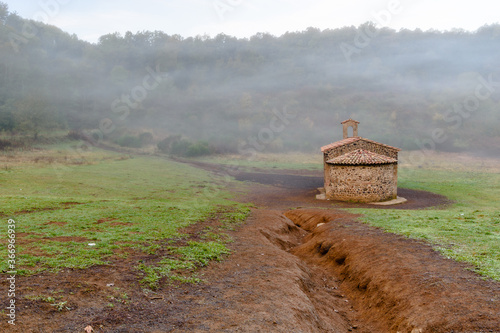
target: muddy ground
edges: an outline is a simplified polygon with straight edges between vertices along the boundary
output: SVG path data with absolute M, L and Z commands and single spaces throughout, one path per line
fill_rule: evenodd
M 251 192 L 235 194 L 237 200 L 256 203 L 246 223 L 231 233 L 234 241 L 230 246 L 233 253 L 221 262 L 215 262 L 200 271 L 205 282 L 200 284 L 163 285 L 157 292 L 145 292 L 138 283 L 139 277 L 130 265 L 145 255 L 131 253 L 128 259 L 116 260 L 110 265 L 98 266 L 85 270 L 65 270 L 56 275 L 45 273 L 30 277 L 19 277 L 17 283 L 17 324 L 14 328 L 8 325 L 5 316 L 0 324 L 0 332 L 85 332 L 84 328 L 91 324 L 95 332 L 410 332 L 500 332 L 500 283 L 482 279 L 467 269 L 466 265 L 444 258 L 425 243 L 390 234 L 358 222 L 356 216 L 337 209 L 353 205 L 315 200 L 316 188 L 321 186 L 321 176 L 314 172 L 282 171 L 272 173 L 256 170 L 235 175 L 237 179 L 250 182 Z M 445 207 L 449 202 L 446 198 L 425 192 L 401 189 L 398 193 L 408 199 L 408 203 L 390 208 L 416 209 L 434 206 Z M 27 299 L 22 296 L 38 294 L 63 295 L 70 310 L 59 311 L 45 301 Z M 204 165 L 207 169 L 221 173 L 224 168 Z M 7 307 L 7 299 L 1 294 L 1 307 Z M 7 283 L 3 278 L 1 288 L 6 291 Z M 215 226 L 218 220 L 203 222 Z M 194 227 L 190 231 L 194 234 L 202 229 Z M 111 300 L 115 307 L 108 307 Z

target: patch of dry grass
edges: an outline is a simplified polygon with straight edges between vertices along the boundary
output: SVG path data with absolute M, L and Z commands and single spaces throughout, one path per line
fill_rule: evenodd
M 220 155 L 196 158 L 196 160 L 205 162 L 221 164 L 236 165 L 244 167 L 255 167 L 267 169 L 299 169 L 318 170 L 323 168 L 322 153 L 259 153 L 252 156 L 248 156 L 236 154 Z
M 0 151 L 0 170 L 9 170 L 13 168 L 36 166 L 45 166 L 50 165 L 55 166 L 78 165 L 90 165 L 109 160 L 121 160 L 131 158 L 127 155 L 105 151 L 84 151 L 75 146 L 70 146 L 59 148 L 49 148 L 35 148 L 4 151 Z
M 403 151 L 399 153 L 400 159 L 400 167 L 407 168 L 422 168 L 434 170 L 445 170 L 465 172 L 475 172 L 500 173 L 500 158 L 491 156 L 477 156 L 470 153 L 457 153 L 430 151 Z

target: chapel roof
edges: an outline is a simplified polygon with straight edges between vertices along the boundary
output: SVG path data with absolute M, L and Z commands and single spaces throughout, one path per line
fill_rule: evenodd
M 361 122 L 352 119 L 350 118 L 340 123 L 342 124 L 350 122 L 353 122 L 358 124 Z
M 358 149 L 339 156 L 331 159 L 325 162 L 329 164 L 344 165 L 365 165 L 386 164 L 397 163 L 397 159 L 392 158 L 387 156 L 378 154 L 364 149 Z
M 360 137 L 350 137 L 321 147 L 321 151 L 323 152 L 336 148 L 338 148 L 345 145 L 359 141 L 363 141 L 379 145 L 396 151 L 400 151 L 401 149 L 388 145 L 380 143 L 375 141 Z

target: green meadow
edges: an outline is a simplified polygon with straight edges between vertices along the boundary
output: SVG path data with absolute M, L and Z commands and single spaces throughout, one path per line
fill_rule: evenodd
M 322 170 L 323 166 L 322 157 L 321 153 L 317 154 L 305 153 L 295 153 L 282 154 L 269 154 L 263 153 L 252 155 L 240 155 L 236 154 L 226 155 L 213 155 L 202 157 L 198 157 L 193 159 L 201 162 L 221 164 L 236 167 L 240 170 L 252 169 L 252 168 L 288 170 Z
M 16 220 L 16 267 L 19 274 L 29 275 L 44 271 L 57 271 L 66 268 L 87 268 L 94 265 L 102 265 L 135 253 L 151 255 L 153 259 L 133 263 L 145 287 L 155 289 L 163 276 L 173 281 L 199 282 L 196 270 L 211 260 L 220 260 L 229 253 L 227 245 L 231 240 L 225 231 L 244 221 L 249 212 L 249 206 L 232 201 L 227 188 L 229 180 L 188 165 L 153 156 L 132 156 L 100 150 L 80 152 L 68 143 L 36 150 L 0 153 L 0 193 L 3 236 L 0 245 L 0 269 L 4 272 L 9 270 L 7 263 L 7 237 L 8 219 Z M 467 157 L 457 154 L 435 154 L 419 165 L 401 164 L 399 171 L 399 187 L 428 191 L 444 195 L 454 202 L 446 206 L 419 210 L 381 209 L 348 209 L 352 212 L 363 214 L 362 221 L 390 232 L 426 241 L 449 258 L 470 263 L 473 270 L 486 277 L 500 280 L 500 164 L 494 159 L 484 160 Z M 238 165 L 243 168 L 321 170 L 321 157 L 314 154 L 260 154 L 249 160 L 232 156 L 205 158 L 201 161 Z M 211 218 L 220 220 L 219 227 L 206 227 L 195 241 L 181 232 L 183 228 Z
M 390 232 L 400 234 L 410 238 L 425 240 L 445 256 L 472 264 L 471 269 L 484 276 L 500 280 L 500 160 L 493 158 L 478 158 L 468 154 L 433 152 L 417 152 L 414 159 L 417 163 L 403 163 L 399 165 L 398 187 L 428 191 L 446 196 L 453 202 L 448 206 L 417 210 L 381 209 L 348 209 L 354 213 L 363 214 L 362 221 Z M 249 160 L 241 157 L 208 157 L 203 160 L 209 162 L 240 165 L 242 169 L 253 167 L 270 170 L 277 169 L 293 169 L 322 170 L 322 157 L 320 152 L 315 154 L 260 154 Z M 401 161 L 412 161 L 411 152 L 401 152 Z
M 230 239 L 224 235 L 224 229 L 244 220 L 250 210 L 247 206 L 233 202 L 225 189 L 226 181 L 195 168 L 158 157 L 136 157 L 97 150 L 93 152 L 80 153 L 68 146 L 55 146 L 44 149 L 40 155 L 37 151 L 6 153 L 0 156 L 0 183 L 1 214 L 3 221 L 1 231 L 5 236 L 0 245 L 0 270 L 7 272 L 7 222 L 9 218 L 16 221 L 16 266 L 18 273 L 28 275 L 48 270 L 55 271 L 65 268 L 85 268 L 95 265 L 107 264 L 111 260 L 126 256 L 130 253 L 163 254 L 151 262 L 137 262 L 134 268 L 143 276 L 142 282 L 154 289 L 159 279 L 166 276 L 174 280 L 197 281 L 196 268 L 207 264 L 209 260 L 219 260 L 230 251 L 225 246 Z M 189 236 L 182 233 L 180 229 L 215 216 L 224 228 L 202 231 L 201 240 L 190 241 Z
M 417 210 L 375 209 L 352 209 L 353 212 L 363 214 L 362 220 L 367 223 L 382 228 L 387 231 L 426 241 L 430 243 L 445 256 L 472 264 L 471 268 L 480 274 L 500 281 L 500 175 L 497 171 L 472 167 L 465 167 L 457 168 L 455 162 L 451 161 L 448 166 L 420 168 L 412 166 L 401 167 L 399 175 L 399 187 L 429 191 L 443 195 L 454 201 L 446 207 Z

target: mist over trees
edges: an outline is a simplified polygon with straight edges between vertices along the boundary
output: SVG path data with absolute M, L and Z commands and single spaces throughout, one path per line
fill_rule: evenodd
M 223 152 L 240 152 L 252 148 L 258 151 L 317 151 L 320 146 L 341 138 L 340 121 L 351 117 L 361 121 L 359 135 L 407 149 L 428 148 L 434 144 L 441 150 L 497 150 L 500 145 L 500 76 L 498 62 L 500 51 L 500 25 L 485 26 L 476 32 L 454 31 L 447 32 L 380 29 L 369 23 L 359 26 L 323 31 L 313 28 L 280 36 L 260 33 L 243 40 L 228 35 L 185 37 L 159 32 L 113 33 L 102 36 L 97 44 L 90 44 L 53 26 L 21 18 L 0 2 L 0 131 L 13 136 L 22 133 L 36 139 L 46 131 L 61 130 L 82 131 L 101 139 L 118 140 L 127 134 L 152 131 L 158 141 L 167 137 L 196 142 L 207 149 Z

